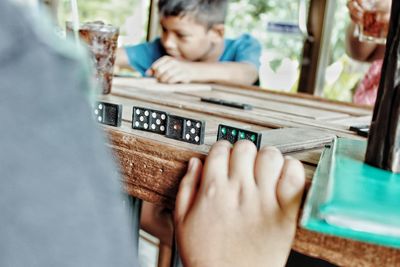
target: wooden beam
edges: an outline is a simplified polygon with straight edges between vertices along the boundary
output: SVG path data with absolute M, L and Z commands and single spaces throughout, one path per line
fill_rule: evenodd
M 147 30 L 146 41 L 150 41 L 157 37 L 159 34 L 159 19 L 157 7 L 157 4 L 155 0 L 150 0 L 149 13 L 148 19 Z
M 180 147 L 174 146 L 173 141 L 167 142 L 157 141 L 129 133 L 130 130 L 125 131 L 124 129 L 129 129 L 130 125 L 124 122 L 121 129 L 117 129 L 106 127 L 111 143 L 111 147 L 120 165 L 121 174 L 124 180 L 125 188 L 128 194 L 149 202 L 166 206 L 170 208 L 174 207 L 175 197 L 181 179 L 185 173 L 187 168 L 187 164 L 191 157 L 205 158 L 205 154 Z
M 214 96 L 251 104 L 255 107 L 253 111 L 240 111 L 230 108 L 216 106 L 200 102 L 199 96 L 207 94 L 211 91 L 191 92 L 160 92 L 126 87 L 122 88 L 114 87 L 112 94 L 101 96 L 101 100 L 124 105 L 122 126 L 117 128 L 104 126 L 110 138 L 109 145 L 118 160 L 126 191 L 131 195 L 159 205 L 173 207 L 180 180 L 186 171 L 188 160 L 192 157 L 199 157 L 204 160 L 209 148 L 216 141 L 216 128 L 219 123 L 231 124 L 242 127 L 246 126 L 257 131 L 263 131 L 269 128 L 261 125 L 275 123 L 284 128 L 296 125 L 315 128 L 321 127 L 338 135 L 342 135 L 345 129 L 339 121 L 335 126 L 332 122 L 335 118 L 318 119 L 325 111 L 344 113 L 350 115 L 344 120 L 363 119 L 370 115 L 371 110 L 347 103 L 336 103 L 308 95 L 296 94 L 289 94 L 265 91 L 251 87 L 236 88 L 218 85 L 211 85 Z M 357 266 L 373 267 L 400 266 L 400 250 L 393 249 L 312 232 L 298 228 L 293 249 L 304 254 L 321 258 L 340 266 L 359 267 Z M 166 138 L 159 135 L 131 129 L 132 109 L 135 105 L 163 110 L 179 115 L 202 119 L 207 122 L 206 138 L 205 145 L 196 146 Z M 307 176 L 306 191 L 308 189 L 322 149 L 318 148 L 289 154 L 303 162 Z M 306 110 L 313 108 L 316 115 L 312 118 L 304 118 L 304 110 L 300 111 L 300 107 Z M 284 112 L 298 110 L 297 115 L 283 114 L 278 116 L 277 112 Z M 361 138 L 352 133 L 347 133 L 350 138 Z M 261 99 L 267 101 L 263 107 L 259 104 Z M 281 104 L 272 106 L 272 99 Z M 282 110 L 269 110 L 280 106 Z
M 305 41 L 303 49 L 303 55 L 301 65 L 301 69 L 298 88 L 298 92 L 312 94 L 322 96 L 325 79 L 325 72 L 329 59 L 331 35 L 334 17 L 334 11 L 336 7 L 336 0 L 311 0 L 310 3 L 309 13 L 307 26 L 310 36 Z
M 128 194 L 153 203 L 173 208 L 176 194 L 180 181 L 186 170 L 188 160 L 192 157 L 198 157 L 204 160 L 206 153 L 201 152 L 175 145 L 173 141 L 169 142 L 152 140 L 147 137 L 130 133 L 129 123 L 124 122 L 121 128 L 105 127 L 110 137 L 110 145 L 120 165 L 125 184 L 125 189 Z M 359 242 L 312 232 L 298 227 L 295 241 L 293 245 L 293 249 L 304 254 L 324 259 L 340 266 L 359 267 L 357 266 L 373 267 L 377 266 L 384 267 L 399 266 L 400 258 L 399 250 Z M 312 174 L 315 167 L 306 164 L 307 190 L 310 186 Z M 296 157 L 297 153 L 292 155 Z

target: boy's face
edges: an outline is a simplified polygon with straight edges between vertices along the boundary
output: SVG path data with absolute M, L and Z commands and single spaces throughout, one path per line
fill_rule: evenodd
M 160 21 L 162 31 L 161 42 L 165 49 L 168 55 L 180 59 L 191 61 L 217 61 L 216 55 L 216 51 L 223 42 L 223 25 L 216 25 L 208 30 L 204 25 L 197 22 L 189 15 L 183 16 L 174 16 L 162 17 Z

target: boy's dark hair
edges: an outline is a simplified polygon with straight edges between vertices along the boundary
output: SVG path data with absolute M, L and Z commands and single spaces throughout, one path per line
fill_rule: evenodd
M 159 0 L 158 5 L 159 12 L 161 17 L 175 16 L 179 16 L 192 15 L 197 22 L 203 24 L 209 28 L 216 24 L 223 24 L 225 21 L 227 10 L 228 0 Z

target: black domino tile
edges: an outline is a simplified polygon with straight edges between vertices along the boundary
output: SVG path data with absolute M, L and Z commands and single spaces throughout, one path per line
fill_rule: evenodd
M 167 119 L 167 124 L 166 137 L 181 141 L 187 142 L 188 143 L 200 145 L 204 143 L 205 126 L 205 122 L 203 121 L 177 116 L 169 115 Z
M 259 150 L 261 143 L 262 134 L 238 128 L 220 124 L 218 128 L 217 141 L 220 140 L 226 140 L 228 141 L 232 144 L 236 143 L 239 140 L 248 140 L 254 143 Z
M 132 120 L 132 128 L 134 129 L 146 131 L 160 134 L 164 135 L 166 131 L 166 125 L 168 114 L 167 112 L 147 108 L 141 107 L 133 107 Z
M 116 127 L 120 127 L 121 125 L 122 109 L 122 105 L 120 104 L 116 104 L 105 102 L 97 102 L 95 105 L 94 109 L 94 113 L 96 121 L 102 124 L 103 124 Z

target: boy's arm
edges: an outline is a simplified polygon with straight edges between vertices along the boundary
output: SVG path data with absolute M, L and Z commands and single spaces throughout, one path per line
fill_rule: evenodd
M 151 68 L 146 74 L 156 77 L 160 82 L 167 83 L 178 83 L 201 82 L 224 82 L 241 85 L 252 85 L 258 78 L 258 70 L 253 64 L 244 62 L 217 62 L 213 63 L 203 62 L 192 62 L 184 61 L 168 56 L 164 56 L 154 63 Z
M 224 82 L 236 84 L 241 85 L 252 85 L 257 81 L 258 77 L 258 72 L 257 68 L 253 65 L 249 63 L 241 62 L 227 62 L 205 63 L 195 62 L 193 68 L 194 68 L 193 81 L 198 82 Z
M 124 48 L 122 47 L 117 49 L 117 53 L 115 62 L 115 66 L 121 68 L 128 68 L 133 69 L 132 66 L 130 66 L 129 62 L 128 57 Z

